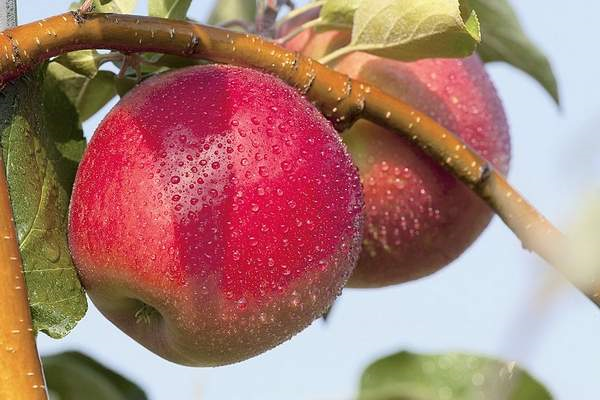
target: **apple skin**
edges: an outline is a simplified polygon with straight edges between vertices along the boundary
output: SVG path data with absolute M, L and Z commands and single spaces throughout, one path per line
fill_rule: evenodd
M 342 136 L 360 172 L 365 194 L 365 227 L 363 247 L 357 266 L 347 286 L 361 288 L 386 286 L 421 278 L 439 270 L 461 255 L 482 232 L 493 216 L 491 209 L 465 186 L 410 142 L 387 130 L 367 121 L 360 120 Z M 504 174 L 508 173 L 510 157 L 510 141 L 508 125 L 501 102 L 478 56 L 474 55 L 464 59 L 429 59 L 406 63 L 357 52 L 336 61 L 335 69 L 357 79 L 367 82 L 412 105 L 455 133 Z M 287 44 L 288 48 L 318 58 L 348 42 L 348 33 L 332 31 L 316 34 L 312 31 L 305 31 Z
M 217 366 L 240 361 L 261 353 L 290 338 L 323 314 L 340 292 L 355 266 L 361 244 L 363 197 L 358 173 L 337 132 L 313 105 L 276 77 L 240 67 L 206 66 L 176 70 L 145 81 L 121 100 L 97 128 L 77 172 L 70 210 L 69 245 L 84 286 L 95 305 L 111 321 L 138 342 L 169 361 L 192 366 Z

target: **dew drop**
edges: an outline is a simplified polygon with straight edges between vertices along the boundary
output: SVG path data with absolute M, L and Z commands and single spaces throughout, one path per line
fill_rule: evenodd
M 238 309 L 243 310 L 247 307 L 247 301 L 245 297 L 241 297 L 241 298 L 237 300 L 237 305 Z
M 268 177 L 269 175 L 267 168 L 265 166 L 261 166 L 260 168 L 259 166 L 259 175 L 262 177 Z
M 281 163 L 281 167 L 283 171 L 289 172 L 291 169 L 291 163 L 288 161 L 282 161 Z

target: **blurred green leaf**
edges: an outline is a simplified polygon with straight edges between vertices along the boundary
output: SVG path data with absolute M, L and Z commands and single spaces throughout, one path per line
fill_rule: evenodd
M 202 65 L 207 64 L 207 61 L 199 59 L 166 54 L 159 57 L 154 64 L 161 67 L 175 68 L 179 68 L 196 65 Z
M 256 1 L 252 0 L 217 0 L 209 18 L 208 23 L 212 25 L 217 25 L 229 21 L 239 20 L 249 22 L 254 22 L 256 15 Z
M 82 122 L 88 119 L 101 109 L 105 105 L 117 94 L 115 86 L 115 74 L 109 71 L 98 71 L 96 75 L 91 79 L 77 73 L 65 67 L 62 64 L 51 62 L 48 68 L 48 74 L 51 75 L 61 89 L 67 96 L 77 111 Z
M 115 84 L 115 74 L 108 71 L 99 71 L 97 75 L 92 79 L 87 81 L 86 85 L 84 85 L 78 98 L 77 107 L 81 121 L 85 121 L 91 117 L 109 102 L 113 98 L 117 95 Z
M 352 29 L 355 13 L 363 0 L 327 0 L 321 8 L 319 16 L 319 29 L 325 27 L 328 29 Z
M 54 61 L 75 72 L 92 79 L 96 74 L 103 56 L 99 54 L 96 50 L 81 50 L 67 53 L 56 58 Z
M 482 400 L 496 398 L 506 400 L 548 400 L 552 398 L 548 391 L 528 374 L 513 363 L 508 363 L 483 357 L 456 353 L 441 355 L 422 355 L 406 352 L 401 352 L 379 360 L 369 366 L 362 375 L 358 400 Z
M 152 16 L 181 20 L 185 19 L 188 11 L 191 4 L 191 0 L 148 0 L 148 5 L 149 15 Z
M 117 13 L 128 14 L 132 13 L 135 9 L 137 4 L 137 0 L 94 0 L 95 11 L 99 12 L 108 13 Z
M 33 73 L 12 82 L 4 88 L 0 100 L 0 127 L 3 156 L 9 187 L 20 251 L 22 257 L 34 327 L 36 331 L 40 330 L 55 338 L 64 337 L 77 323 L 87 311 L 87 302 L 70 256 L 67 240 L 67 219 L 69 200 L 77 165 L 85 146 L 85 142 L 77 114 L 71 103 L 53 79 L 45 74 L 45 65 Z
M 510 4 L 507 0 L 469 0 L 471 5 L 476 11 L 481 23 L 482 43 L 477 51 L 485 62 L 500 61 L 506 62 L 523 71 L 538 81 L 554 100 L 559 105 L 559 95 L 557 82 L 550 63 L 546 57 L 527 36 Z
M 354 15 L 351 44 L 338 50 L 323 58 L 324 62 L 354 51 L 363 51 L 384 57 L 407 61 L 437 57 L 464 57 L 470 55 L 475 49 L 480 39 L 479 24 L 475 12 L 464 12 L 463 1 L 453 0 L 361 0 Z M 346 15 L 347 10 L 340 14 Z
M 126 94 L 137 85 L 137 80 L 134 78 L 125 77 L 116 80 L 116 89 L 119 96 L 122 97 Z
M 147 396 L 141 388 L 129 380 L 102 365 L 88 356 L 78 352 L 67 352 L 59 354 L 43 357 L 43 364 L 45 377 L 51 400 L 147 400 Z

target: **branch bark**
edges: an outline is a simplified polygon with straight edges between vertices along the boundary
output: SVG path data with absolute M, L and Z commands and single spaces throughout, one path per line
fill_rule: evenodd
M 28 300 L 11 208 L 7 183 L 3 164 L 0 158 L 0 310 L 0 398 L 7 400 L 47 400 L 43 374 L 33 332 Z
M 139 16 L 108 14 L 86 14 L 71 12 L 4 31 L 0 35 L 0 82 L 7 82 L 42 60 L 73 50 L 96 48 L 117 50 L 129 53 L 147 51 L 179 55 L 256 68 L 277 76 L 307 96 L 341 130 L 361 117 L 393 130 L 416 144 L 472 189 L 495 211 L 522 242 L 524 247 L 534 252 L 559 269 L 584 292 L 583 284 L 578 284 L 576 271 L 570 271 L 563 259 L 565 240 L 562 234 L 519 194 L 493 166 L 466 145 L 455 135 L 409 105 L 367 84 L 350 78 L 297 53 L 291 52 L 259 37 L 186 22 Z M 588 298 L 600 306 L 600 291 L 587 289 Z

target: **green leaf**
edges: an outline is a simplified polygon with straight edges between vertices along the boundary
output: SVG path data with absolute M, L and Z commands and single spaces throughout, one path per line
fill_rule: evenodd
M 327 0 L 321 8 L 319 16 L 319 23 L 318 28 L 319 30 L 330 29 L 352 29 L 355 13 L 363 0 Z
M 38 72 L 16 81 L 4 89 L 0 98 L 0 127 L 2 151 L 8 181 L 20 250 L 23 263 L 34 327 L 36 331 L 40 330 L 55 338 L 64 337 L 85 314 L 87 307 L 85 295 L 77 276 L 69 251 L 67 241 L 67 219 L 69 200 L 77 165 L 85 146 L 85 141 L 75 110 L 69 100 L 51 79 L 43 80 L 44 68 L 40 68 Z
M 109 102 L 113 98 L 117 95 L 115 84 L 115 74 L 108 71 L 99 71 L 97 75 L 92 79 L 87 81 L 87 83 L 82 89 L 76 105 L 81 121 L 85 121 L 91 117 Z
M 95 11 L 99 12 L 108 13 L 117 13 L 128 14 L 132 13 L 135 9 L 137 4 L 137 0 L 109 0 L 111 1 L 103 0 L 94 0 Z
M 384 57 L 407 61 L 424 58 L 447 57 L 464 57 L 470 55 L 475 49 L 480 39 L 479 25 L 475 11 L 466 12 L 463 2 L 456 0 L 362 0 L 354 15 L 351 43 L 325 57 L 322 61 L 327 62 L 353 51 L 363 51 Z
M 56 58 L 54 61 L 79 74 L 92 79 L 96 74 L 103 56 L 94 50 L 81 50 L 67 53 Z
M 142 65 L 142 74 L 155 73 L 161 73 L 171 69 L 181 68 L 189 66 L 200 65 L 205 65 L 211 63 L 206 60 L 181 56 L 166 54 L 161 54 L 150 58 L 153 64 L 146 64 Z
M 444 355 L 422 355 L 406 352 L 402 352 L 379 360 L 369 366 L 362 375 L 358 400 L 441 400 L 445 399 L 480 400 L 495 398 L 510 400 L 552 400 L 550 393 L 538 382 L 523 370 L 510 363 L 473 355 L 453 353 Z
M 90 79 L 71 70 L 65 67 L 62 64 L 51 62 L 48 68 L 48 75 L 52 77 L 56 82 L 58 87 L 64 92 L 72 104 L 76 109 L 82 122 L 88 119 L 101 109 L 105 105 L 117 94 L 115 86 L 115 74 L 108 71 L 98 71 L 94 78 Z
M 559 105 L 559 93 L 556 79 L 549 61 L 546 57 L 529 39 L 525 33 L 515 13 L 507 0 L 470 0 L 470 4 L 476 11 L 481 23 L 482 37 L 482 43 L 478 50 L 481 57 L 485 62 L 504 61 L 525 72 L 539 82 L 555 101 Z
M 51 400 L 147 400 L 147 396 L 141 388 L 131 381 L 104 366 L 88 356 L 78 352 L 67 352 L 42 358 L 45 377 Z
M 185 19 L 188 11 L 191 4 L 191 0 L 149 0 L 148 3 L 149 15 L 152 16 L 181 20 Z
M 137 85 L 137 83 L 136 79 L 132 78 L 124 77 L 125 78 L 117 79 L 116 84 L 116 89 L 119 96 L 122 97 L 126 94 Z
M 212 25 L 217 25 L 229 21 L 239 20 L 249 22 L 254 22 L 256 15 L 256 1 L 248 0 L 217 0 L 216 4 L 211 13 L 209 18 L 208 23 Z

